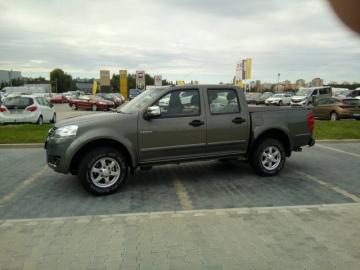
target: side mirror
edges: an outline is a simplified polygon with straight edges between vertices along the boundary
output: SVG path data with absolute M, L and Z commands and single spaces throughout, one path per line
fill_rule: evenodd
M 145 117 L 148 119 L 150 119 L 161 115 L 160 107 L 158 106 L 150 106 L 152 107 L 148 107 L 146 111 Z

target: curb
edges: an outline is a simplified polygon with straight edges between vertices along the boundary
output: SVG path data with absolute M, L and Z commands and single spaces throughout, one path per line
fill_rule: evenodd
M 360 143 L 360 139 L 335 139 L 329 140 L 325 139 L 323 140 L 315 140 L 316 143 Z
M 14 149 L 31 148 L 42 148 L 44 147 L 44 143 L 27 143 L 23 144 L 0 144 L 0 149 Z

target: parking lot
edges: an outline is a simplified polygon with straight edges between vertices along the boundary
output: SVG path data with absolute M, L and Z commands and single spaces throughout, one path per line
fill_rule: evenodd
M 31 149 L 0 149 L 0 158 L 1 183 L 0 218 L 7 219 L 57 217 L 167 211 L 253 207 L 350 203 L 360 202 L 360 184 L 359 180 L 360 150 L 360 145 L 355 143 L 340 143 L 332 144 L 328 143 L 305 149 L 302 153 L 294 153 L 292 157 L 288 159 L 284 170 L 278 177 L 263 178 L 256 175 L 247 163 L 236 161 L 225 164 L 219 161 L 211 161 L 154 167 L 151 171 L 143 171 L 137 170 L 125 187 L 114 195 L 102 197 L 95 197 L 85 192 L 80 185 L 75 176 L 58 174 L 46 167 L 44 150 L 39 148 Z
M 265 178 L 257 176 L 246 162 L 239 161 L 223 162 L 217 160 L 159 166 L 149 171 L 137 170 L 128 183 L 118 193 L 101 197 L 91 195 L 84 190 L 75 176 L 55 173 L 46 165 L 44 148 L 0 149 L 0 250 L 0 269 L 208 269 L 357 269 L 360 262 L 359 230 L 360 196 L 359 168 L 360 162 L 360 144 L 354 142 L 332 143 L 321 142 L 310 148 L 305 147 L 302 153 L 293 153 L 281 174 L 275 177 Z M 103 112 L 73 111 L 65 104 L 56 105 L 58 119 Z

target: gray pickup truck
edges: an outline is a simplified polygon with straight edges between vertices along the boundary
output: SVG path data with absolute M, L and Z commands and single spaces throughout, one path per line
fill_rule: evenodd
M 273 176 L 280 172 L 284 165 L 286 157 L 290 157 L 292 151 L 301 151 L 301 147 L 315 144 L 312 135 L 314 124 L 314 116 L 308 108 L 290 108 L 248 107 L 243 91 L 232 86 L 218 85 L 198 85 L 194 86 L 161 87 L 146 91 L 131 101 L 118 108 L 116 112 L 102 113 L 68 119 L 60 122 L 50 129 L 45 144 L 48 165 L 57 172 L 77 174 L 84 187 L 93 194 L 109 194 L 117 190 L 127 181 L 129 172 L 134 172 L 136 168 L 148 169 L 155 165 L 207 159 L 216 159 L 239 158 L 248 160 L 256 172 L 262 176 Z

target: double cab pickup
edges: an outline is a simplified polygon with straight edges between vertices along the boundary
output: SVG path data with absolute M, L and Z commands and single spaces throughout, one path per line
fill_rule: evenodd
M 255 172 L 262 176 L 274 176 L 282 170 L 286 159 L 294 151 L 300 151 L 303 146 L 311 146 L 315 143 L 313 138 L 314 118 L 312 112 L 306 107 L 293 108 L 289 107 L 248 107 L 243 91 L 233 86 L 223 85 L 192 85 L 190 86 L 172 86 L 155 88 L 145 91 L 113 112 L 96 114 L 68 119 L 57 123 L 50 130 L 45 144 L 48 165 L 57 172 L 76 174 L 87 191 L 99 195 L 110 194 L 119 189 L 128 180 L 128 174 L 138 168 L 150 168 L 155 165 L 170 163 L 188 162 L 197 160 L 239 158 L 248 160 Z

